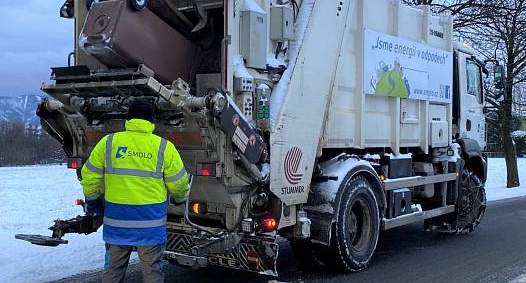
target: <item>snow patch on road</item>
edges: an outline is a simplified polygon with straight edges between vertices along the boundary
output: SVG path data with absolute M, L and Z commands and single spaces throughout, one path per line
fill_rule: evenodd
M 51 225 L 53 219 L 60 218 L 64 219 L 74 217 L 82 213 L 80 208 L 73 205 L 73 200 L 83 196 L 74 170 L 69 170 L 62 166 L 4 168 L 0 168 L 0 236 L 0 268 L 2 272 L 0 282 L 43 282 L 59 279 L 91 270 L 102 268 L 104 260 L 104 245 L 100 231 L 89 236 L 79 235 L 68 235 L 64 238 L 69 240 L 69 244 L 54 248 L 34 246 L 29 243 L 13 239 L 15 234 L 22 233 L 51 235 L 47 227 Z M 526 195 L 526 158 L 519 159 L 518 164 L 521 187 L 510 189 L 506 188 L 506 172 L 504 159 L 492 158 L 489 161 L 487 188 L 487 196 L 489 201 L 504 199 Z

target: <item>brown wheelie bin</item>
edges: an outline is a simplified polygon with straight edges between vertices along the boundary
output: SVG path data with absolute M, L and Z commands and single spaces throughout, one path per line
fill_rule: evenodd
M 144 64 L 155 71 L 155 76 L 162 84 L 168 84 L 180 77 L 188 82 L 196 51 L 196 46 L 163 21 L 151 11 L 147 9 L 136 11 L 124 0 L 98 2 L 92 5 L 85 23 L 79 42 L 80 47 L 110 69 L 127 68 L 134 68 L 140 64 Z

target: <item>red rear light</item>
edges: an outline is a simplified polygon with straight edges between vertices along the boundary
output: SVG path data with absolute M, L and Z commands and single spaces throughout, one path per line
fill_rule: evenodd
M 277 226 L 277 221 L 273 218 L 266 218 L 262 223 L 262 227 L 263 231 L 268 232 L 272 232 L 276 230 Z
M 74 205 L 77 206 L 82 206 L 84 203 L 84 201 L 80 199 L 75 199 L 74 201 Z
M 216 164 L 197 164 L 197 171 L 199 176 L 216 176 Z
M 82 159 L 81 158 L 73 157 L 69 157 L 67 160 L 67 165 L 69 169 L 78 169 L 80 168 L 82 163 Z

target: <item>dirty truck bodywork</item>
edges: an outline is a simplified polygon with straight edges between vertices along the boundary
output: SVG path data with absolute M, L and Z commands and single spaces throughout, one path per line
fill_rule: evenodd
M 460 234 L 472 232 L 484 215 L 485 199 L 486 159 L 480 151 L 485 145 L 482 79 L 484 68 L 469 49 L 452 43 L 452 18 L 432 14 L 427 6 L 412 8 L 395 1 L 375 0 L 344 1 L 328 0 L 243 0 L 207 1 L 150 0 L 146 9 L 137 11 L 132 1 L 115 1 L 93 3 L 88 14 L 85 5 L 68 6 L 76 22 L 77 43 L 72 66 L 52 69 L 53 84 L 44 84 L 42 89 L 53 98 L 43 101 L 38 110 L 44 129 L 61 142 L 71 164 L 83 164 L 96 143 L 106 134 L 123 130 L 128 104 L 137 97 L 148 99 L 156 109 L 156 134 L 175 143 L 189 173 L 194 176 L 190 196 L 185 206 L 170 203 L 168 219 L 167 260 L 178 265 L 198 267 L 217 265 L 276 276 L 277 235 L 290 241 L 300 260 L 317 265 L 331 265 L 345 271 L 357 271 L 367 266 L 374 251 L 380 231 L 422 220 L 428 230 Z M 163 37 L 166 33 L 174 35 L 169 39 Z

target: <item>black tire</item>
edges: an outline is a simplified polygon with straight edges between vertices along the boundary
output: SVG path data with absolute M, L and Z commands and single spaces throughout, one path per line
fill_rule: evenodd
M 352 272 L 359 271 L 367 267 L 373 254 L 374 254 L 378 240 L 380 228 L 380 220 L 378 204 L 370 182 L 364 176 L 357 176 L 348 182 L 343 193 L 338 214 L 338 219 L 335 226 L 331 247 L 337 254 L 336 263 L 342 271 Z
M 148 4 L 148 0 L 128 0 L 132 8 L 137 11 L 141 11 L 147 8 Z
M 457 199 L 455 215 L 456 214 L 455 221 L 452 226 L 456 228 L 451 233 L 458 234 L 468 234 L 473 232 L 480 223 L 485 213 L 487 203 L 484 185 L 478 176 L 470 170 L 466 169 L 462 173 L 458 199 Z
M 313 268 L 325 270 L 333 270 L 347 272 L 357 272 L 367 267 L 376 248 L 379 235 L 379 227 L 380 221 L 378 204 L 371 185 L 367 179 L 362 176 L 358 176 L 347 182 L 344 189 L 338 214 L 338 220 L 333 226 L 330 246 L 313 243 L 308 240 L 299 240 L 291 242 L 291 246 L 296 258 L 304 265 L 309 268 Z

